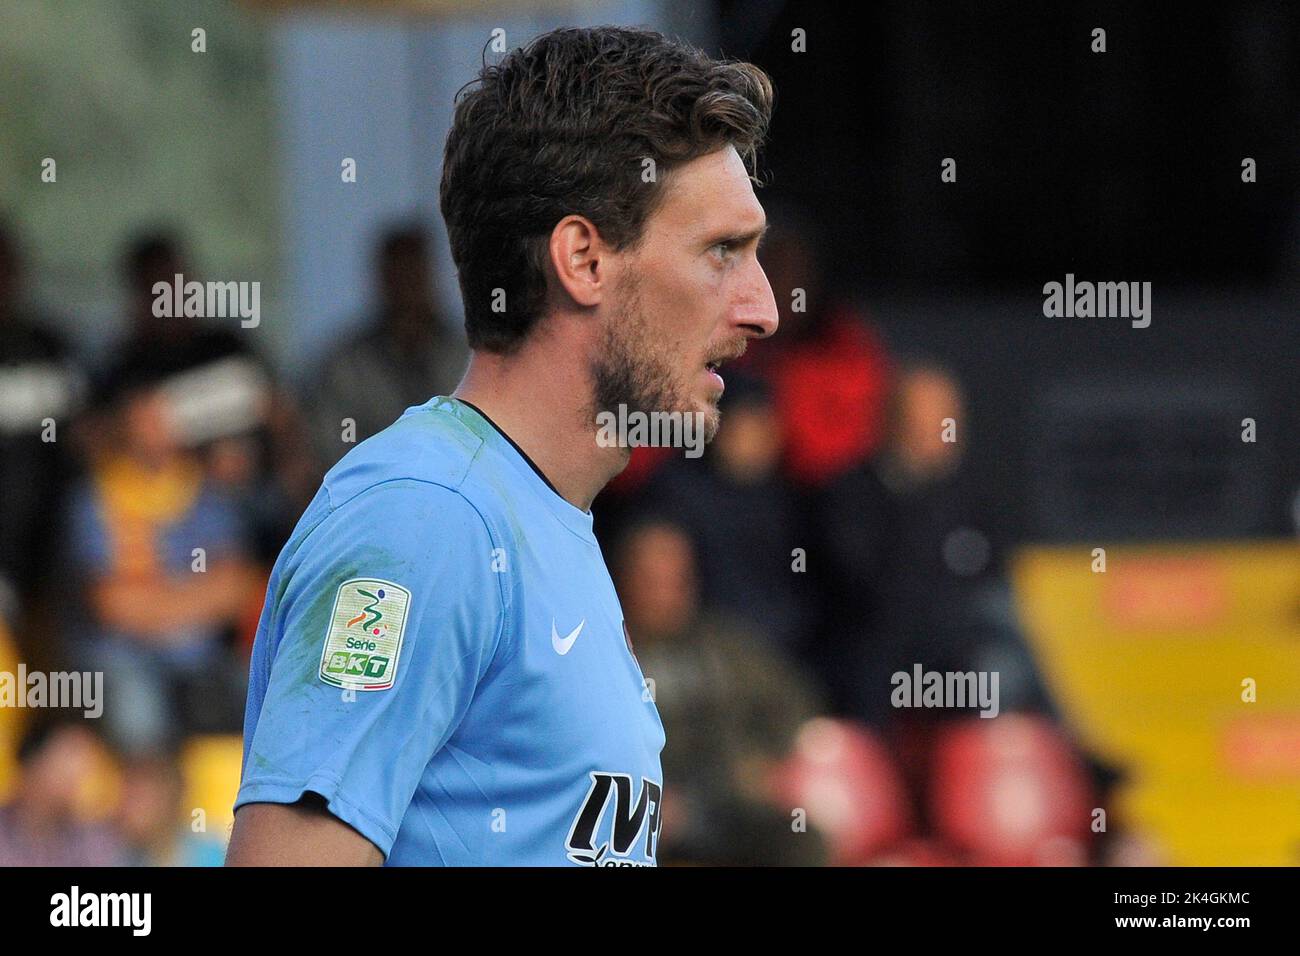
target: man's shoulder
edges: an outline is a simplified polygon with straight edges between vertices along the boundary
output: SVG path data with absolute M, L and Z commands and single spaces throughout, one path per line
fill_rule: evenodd
M 326 473 L 323 483 L 329 495 L 331 506 L 338 507 L 376 485 L 398 479 L 409 479 L 460 492 L 484 444 L 483 439 L 463 424 L 449 400 L 436 397 L 423 404 L 407 408 L 396 421 L 350 450 Z
M 413 593 L 428 594 L 430 585 L 461 596 L 464 601 L 487 600 L 489 594 L 497 595 L 503 608 L 510 602 L 501 574 L 492 573 L 502 547 L 500 510 L 481 489 L 485 483 L 468 480 L 483 442 L 470 431 L 459 427 L 431 402 L 411 407 L 392 425 L 356 446 L 330 469 L 278 559 L 274 582 L 279 601 L 290 588 L 327 591 L 361 579 L 393 582 Z
M 480 422 L 455 401 L 438 395 L 421 405 L 409 407 L 393 424 L 355 446 L 327 472 L 322 484 L 327 512 L 354 510 L 369 507 L 391 507 L 394 499 L 403 498 L 402 506 L 417 506 L 418 512 L 427 515 L 453 510 L 476 512 L 491 531 L 497 528 L 502 504 L 499 483 L 481 480 L 483 469 L 491 467 Z

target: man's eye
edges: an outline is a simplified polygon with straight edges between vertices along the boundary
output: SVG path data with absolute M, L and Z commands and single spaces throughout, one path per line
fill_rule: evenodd
M 712 247 L 718 254 L 720 258 L 725 259 L 735 250 L 735 244 L 730 240 L 717 243 Z

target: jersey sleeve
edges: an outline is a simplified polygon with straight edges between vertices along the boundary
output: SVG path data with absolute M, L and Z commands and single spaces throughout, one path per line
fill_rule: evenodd
M 505 633 L 506 593 L 496 566 L 492 535 L 479 512 L 458 492 L 427 482 L 400 480 L 377 485 L 334 509 L 307 535 L 290 560 L 278 587 L 274 615 L 259 641 L 280 637 L 277 645 L 255 649 L 252 668 L 269 669 L 262 704 L 255 715 L 250 701 L 243 780 L 235 804 L 296 802 L 306 791 L 322 795 L 331 813 L 373 842 L 387 857 L 427 763 L 457 728 Z

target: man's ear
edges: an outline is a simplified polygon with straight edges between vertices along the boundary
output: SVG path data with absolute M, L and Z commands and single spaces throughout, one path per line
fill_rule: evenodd
M 558 222 L 552 231 L 549 243 L 549 256 L 559 287 L 578 306 L 590 307 L 600 304 L 609 282 L 609 249 L 603 241 L 596 226 L 583 216 L 569 215 Z

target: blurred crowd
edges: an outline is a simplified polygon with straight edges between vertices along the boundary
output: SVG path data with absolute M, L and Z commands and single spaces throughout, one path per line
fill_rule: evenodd
M 1114 858 L 1116 841 L 1091 832 L 1088 818 L 1116 777 L 1077 748 L 1057 711 L 1021 630 L 1005 571 L 1005 545 L 987 530 L 996 500 L 962 480 L 966 421 L 961 382 L 926 356 L 893 355 L 864 313 L 834 295 L 835 282 L 820 274 L 817 229 L 799 210 L 776 205 L 762 257 L 781 312 L 781 332 L 725 371 L 724 425 L 706 456 L 693 460 L 672 449 L 637 449 L 630 466 L 596 502 L 596 526 L 620 592 L 632 641 L 666 728 L 663 864 L 1096 863 Z M 112 349 L 89 360 L 64 341 L 24 293 L 25 249 L 0 225 L 0 656 L 40 670 L 102 671 L 109 701 L 100 720 L 0 710 L 0 743 L 16 766 L 0 814 L 0 864 L 137 862 L 194 865 L 221 862 L 221 841 L 195 834 L 181 800 L 179 749 L 191 736 L 241 732 L 248 655 L 270 567 L 326 470 L 353 445 L 393 422 L 406 407 L 454 390 L 468 358 L 463 338 L 437 307 L 428 237 L 406 224 L 384 233 L 374 249 L 375 306 L 298 389 L 235 327 L 154 315 L 154 284 L 192 271 L 182 238 L 162 231 L 133 237 L 122 255 L 125 331 Z M 971 711 L 902 710 L 891 704 L 891 674 L 924 670 L 998 672 L 1001 715 L 990 721 Z M 103 753 L 120 773 L 113 813 L 83 814 L 84 778 Z

